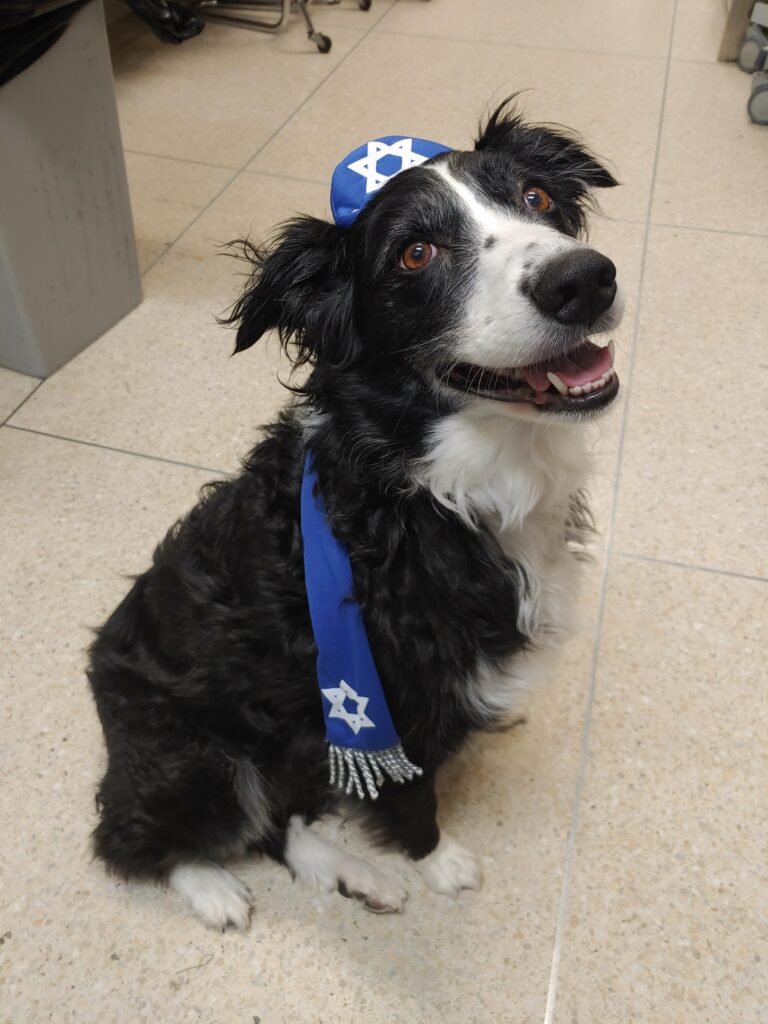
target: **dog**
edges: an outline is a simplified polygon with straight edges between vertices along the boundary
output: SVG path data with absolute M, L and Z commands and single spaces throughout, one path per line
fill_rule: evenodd
M 498 728 L 519 713 L 521 697 L 546 670 L 572 623 L 579 566 L 591 525 L 583 491 L 590 471 L 583 424 L 610 405 L 619 389 L 611 348 L 591 340 L 618 325 L 624 308 L 613 262 L 581 240 L 594 190 L 616 186 L 614 176 L 568 130 L 528 122 L 512 101 L 505 101 L 481 126 L 473 150 L 444 152 L 387 180 L 348 228 L 304 215 L 284 224 L 273 245 L 245 248 L 253 273 L 227 321 L 236 328 L 236 353 L 247 349 L 275 328 L 295 367 L 306 367 L 296 395 L 244 461 L 239 476 L 207 485 L 196 507 L 172 528 L 92 644 L 88 676 L 106 741 L 108 764 L 97 794 L 96 855 L 119 877 L 167 882 L 211 928 L 248 927 L 251 893 L 222 864 L 249 851 L 267 854 L 305 883 L 356 898 L 374 912 L 399 912 L 407 895 L 401 882 L 368 862 L 332 847 L 312 825 L 346 799 L 331 784 L 302 556 L 300 500 L 304 451 L 312 451 L 330 527 L 348 550 L 359 604 L 388 704 L 406 750 L 424 774 L 402 785 L 386 782 L 377 801 L 359 802 L 370 835 L 405 852 L 433 891 L 452 894 L 481 884 L 477 858 L 438 827 L 434 777 L 473 732 Z

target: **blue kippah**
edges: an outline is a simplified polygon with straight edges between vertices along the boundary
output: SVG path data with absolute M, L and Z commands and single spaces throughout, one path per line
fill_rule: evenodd
M 375 192 L 390 179 L 402 171 L 421 164 L 438 154 L 451 151 L 450 147 L 423 139 L 394 135 L 380 138 L 366 143 L 351 152 L 338 164 L 333 173 L 331 187 L 331 208 L 335 222 L 341 226 L 350 226 Z

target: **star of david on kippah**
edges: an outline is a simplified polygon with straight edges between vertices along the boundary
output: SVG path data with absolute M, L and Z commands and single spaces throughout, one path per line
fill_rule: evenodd
M 413 138 L 402 138 L 391 144 L 387 144 L 384 140 L 374 140 L 368 143 L 366 156 L 347 165 L 350 170 L 363 176 L 366 181 L 366 194 L 374 192 L 395 175 L 408 168 L 424 163 L 429 157 L 413 150 Z M 378 169 L 379 161 L 388 155 L 399 159 L 401 165 L 391 173 L 383 173 Z

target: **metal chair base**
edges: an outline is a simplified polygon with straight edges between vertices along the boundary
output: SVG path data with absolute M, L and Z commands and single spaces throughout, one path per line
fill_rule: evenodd
M 221 22 L 253 31 L 276 34 L 285 30 L 291 13 L 295 11 L 301 15 L 306 25 L 308 37 L 317 47 L 321 53 L 329 53 L 332 43 L 330 38 L 316 30 L 307 6 L 307 0 L 201 0 L 195 6 L 195 10 L 208 20 Z M 260 12 L 274 9 L 276 16 L 273 20 L 264 20 L 258 17 L 252 16 L 250 12 Z M 370 8 L 370 0 L 359 0 L 362 9 Z

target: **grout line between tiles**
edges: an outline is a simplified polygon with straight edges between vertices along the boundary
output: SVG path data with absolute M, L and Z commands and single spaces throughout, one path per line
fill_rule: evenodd
M 127 21 L 134 23 L 133 28 L 136 33 L 129 38 L 124 39 L 121 43 L 114 47 L 110 44 L 109 48 L 111 58 L 115 54 L 129 46 L 135 42 L 141 37 L 152 33 L 152 29 L 146 21 L 137 15 L 130 13 L 126 13 L 123 17 L 106 26 L 107 30 L 107 36 L 109 41 L 110 27 L 116 26 L 122 22 Z
M 171 243 L 143 272 L 142 276 L 147 273 L 172 250 L 175 245 L 183 236 L 235 181 L 244 172 L 246 168 L 271 142 L 290 122 L 349 58 L 374 29 L 378 21 L 374 21 L 336 65 L 324 76 L 291 113 L 268 137 L 232 176 L 224 185 L 184 228 Z
M 664 56 L 652 54 L 630 53 L 550 46 L 539 46 L 526 43 L 501 42 L 492 40 L 470 39 L 459 36 L 435 35 L 428 33 L 407 32 L 381 28 L 376 31 L 376 35 L 388 35 L 403 38 L 431 39 L 443 42 L 452 42 L 479 45 L 500 48 L 511 48 L 522 50 L 544 51 L 557 53 L 580 54 L 588 56 L 597 56 L 614 57 L 626 60 L 654 60 L 661 63 L 665 61 Z
M 146 275 L 175 245 L 182 237 L 226 190 L 236 179 L 242 171 L 238 170 L 230 177 L 224 185 L 196 215 L 161 253 L 146 267 L 141 272 L 142 277 Z
M 152 31 L 146 26 L 143 28 L 139 28 L 136 35 L 124 41 L 115 47 L 109 46 L 110 57 L 110 61 L 112 64 L 112 58 L 118 53 L 135 42 L 140 38 L 150 33 Z M 109 37 L 109 26 L 107 29 L 107 34 Z
M 28 433 L 47 438 L 130 456 L 216 474 L 220 476 L 228 476 L 232 474 L 222 469 L 210 467 L 142 452 L 138 452 L 103 444 L 22 426 L 11 424 L 6 421 L 2 426 L 6 429 Z
M 764 583 L 768 583 L 768 577 L 750 574 L 691 563 L 680 562 L 673 560 L 627 552 L 614 552 L 615 556 L 619 558 L 692 571 L 703 572 Z
M 252 175 L 259 175 L 292 181 L 325 186 L 328 184 L 327 179 L 316 179 L 286 174 L 255 168 L 245 167 L 244 173 Z
M 44 382 L 45 378 L 41 378 L 28 394 L 11 411 L 0 424 L 1 427 L 9 423 L 8 422 L 23 406 L 35 393 L 41 386 Z
M 734 230 L 721 229 L 703 226 L 696 226 L 659 222 L 653 220 L 649 222 L 649 226 L 682 231 L 690 231 L 708 233 L 713 233 L 731 236 L 754 238 L 763 239 L 768 239 L 768 233 L 738 231 Z
M 579 765 L 574 793 L 572 813 L 566 845 L 562 879 L 544 1018 L 544 1024 L 554 1024 L 554 1020 L 572 877 L 575 865 L 576 842 L 580 821 L 581 798 L 585 786 L 590 734 L 597 680 L 597 671 L 603 634 L 608 579 L 612 556 L 612 543 L 615 529 L 622 460 L 626 432 L 632 380 L 639 338 L 642 294 L 654 195 L 672 59 L 671 55 L 679 0 L 675 0 L 670 28 L 664 80 L 660 104 L 653 164 L 648 199 L 638 285 L 638 303 L 633 332 L 630 356 L 626 376 L 626 395 L 623 406 L 612 496 L 611 513 L 607 530 L 604 563 L 601 575 L 600 594 L 590 669 L 590 680 L 585 709 L 580 748 Z
M 194 159 L 190 159 L 162 153 L 155 153 L 129 148 L 124 148 L 124 153 L 134 155 L 144 156 L 164 160 L 169 160 L 180 163 L 197 165 L 214 169 L 227 170 L 231 172 L 242 169 L 228 165 L 220 164 Z

